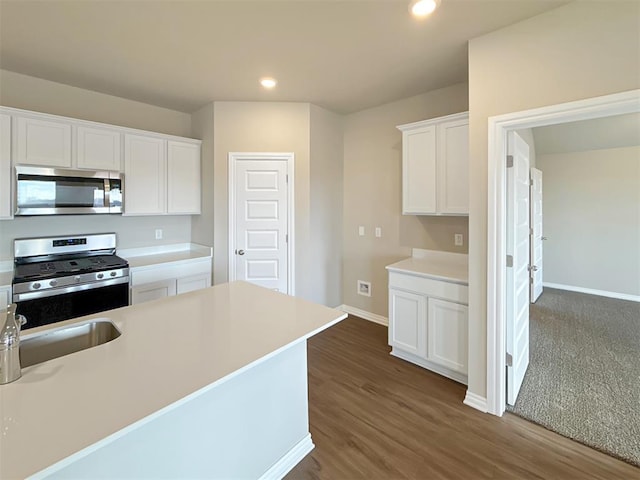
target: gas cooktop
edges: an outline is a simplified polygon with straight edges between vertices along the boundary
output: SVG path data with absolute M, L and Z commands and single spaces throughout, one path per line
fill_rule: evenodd
M 125 268 L 128 266 L 127 261 L 113 254 L 114 255 L 80 256 L 62 259 L 56 259 L 30 263 L 16 264 L 14 271 L 14 283 L 28 281 L 39 280 L 83 273 L 97 272 L 119 268 Z

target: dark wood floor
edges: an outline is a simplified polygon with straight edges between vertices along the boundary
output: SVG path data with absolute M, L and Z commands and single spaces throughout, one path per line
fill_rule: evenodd
M 483 479 L 640 479 L 640 469 L 565 438 L 508 413 L 501 418 L 479 412 L 462 404 L 466 387 L 416 366 L 390 356 L 386 338 L 387 328 L 353 317 L 310 339 L 308 351 L 310 412 L 310 429 L 316 448 L 288 474 L 287 480 L 300 479 Z

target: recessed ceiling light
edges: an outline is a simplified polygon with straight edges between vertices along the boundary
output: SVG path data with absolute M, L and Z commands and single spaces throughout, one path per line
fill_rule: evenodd
M 275 87 L 277 85 L 277 81 L 274 78 L 268 77 L 260 79 L 260 83 L 263 87 L 267 89 L 271 89 Z
M 439 6 L 440 0 L 418 0 L 416 1 L 412 1 L 410 5 L 410 11 L 414 16 L 418 17 L 422 17 L 426 16 L 430 14 Z

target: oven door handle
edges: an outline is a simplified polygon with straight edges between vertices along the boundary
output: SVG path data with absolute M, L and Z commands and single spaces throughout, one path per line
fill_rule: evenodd
M 48 297 L 89 290 L 115 285 L 121 284 L 129 282 L 129 276 L 122 277 L 84 284 L 68 286 L 60 288 L 22 293 L 17 293 L 13 294 L 13 302 L 18 302 Z

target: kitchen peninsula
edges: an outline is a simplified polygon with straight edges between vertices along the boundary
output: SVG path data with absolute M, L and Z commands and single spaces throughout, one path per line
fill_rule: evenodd
M 242 282 L 235 282 L 59 323 L 54 329 L 93 319 L 109 318 L 121 332 L 121 336 L 108 343 L 23 369 L 23 377 L 17 381 L 0 387 L 1 425 L 0 478 L 173 478 L 280 478 L 313 448 L 308 425 L 306 339 L 347 317 L 345 313 Z M 53 329 L 49 326 L 34 329 L 29 336 Z

